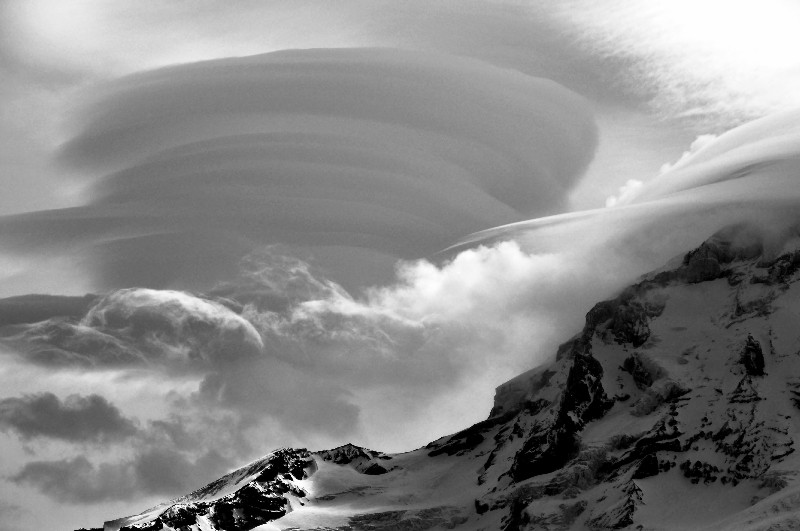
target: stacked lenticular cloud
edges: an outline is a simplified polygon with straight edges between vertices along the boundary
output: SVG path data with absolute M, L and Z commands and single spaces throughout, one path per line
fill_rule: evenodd
M 85 174 L 97 174 L 87 206 L 3 220 L 0 238 L 13 247 L 29 249 L 67 241 L 87 247 L 100 289 L 130 285 L 207 287 L 247 251 L 260 245 L 282 243 L 311 251 L 337 278 L 354 285 L 354 270 L 368 279 L 377 278 L 366 260 L 375 259 L 386 277 L 395 258 L 418 258 L 437 251 L 469 232 L 563 209 L 567 192 L 590 160 L 597 140 L 592 117 L 584 100 L 555 83 L 472 60 L 434 54 L 381 49 L 291 51 L 172 67 L 131 76 L 111 84 L 83 116 L 79 134 L 64 147 L 63 158 Z

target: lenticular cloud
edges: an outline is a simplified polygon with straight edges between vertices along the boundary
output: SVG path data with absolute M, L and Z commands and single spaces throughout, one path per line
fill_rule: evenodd
M 107 87 L 80 119 L 76 137 L 64 147 L 62 158 L 85 175 L 94 175 L 87 206 L 40 213 L 3 220 L 0 238 L 18 249 L 45 248 L 71 241 L 84 246 L 81 255 L 93 265 L 96 287 L 147 286 L 207 286 L 256 245 L 282 243 L 308 250 L 329 269 L 334 278 L 352 286 L 359 273 L 369 280 L 367 261 L 388 266 L 397 258 L 415 258 L 432 253 L 470 232 L 539 215 L 553 213 L 564 206 L 566 195 L 593 155 L 596 139 L 594 121 L 584 100 L 555 83 L 465 58 L 385 49 L 291 51 L 171 67 L 127 77 Z
M 798 176 L 800 172 L 800 111 L 790 111 L 773 115 L 741 126 L 702 144 L 662 174 L 637 188 L 623 205 L 535 219 L 499 227 L 471 235 L 454 248 L 514 239 L 527 252 L 553 252 L 563 247 L 563 242 L 569 241 L 574 248 L 580 249 L 599 266 L 615 271 L 619 279 L 630 279 L 699 244 L 710 235 L 732 224 L 746 223 L 765 231 L 768 244 L 775 246 L 767 252 L 780 252 L 780 243 L 795 232 L 800 223 Z

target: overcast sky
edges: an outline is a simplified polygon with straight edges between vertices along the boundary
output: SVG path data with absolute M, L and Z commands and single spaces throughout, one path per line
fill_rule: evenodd
M 800 143 L 800 34 L 794 28 L 800 8 L 793 0 L 725 1 L 573 0 L 239 1 L 0 0 L 0 298 L 0 520 L 0 531 L 89 528 L 191 490 L 282 445 L 327 448 L 350 442 L 386 451 L 407 451 L 486 417 L 497 384 L 552 357 L 558 344 L 578 331 L 591 305 L 731 223 L 747 221 L 770 227 L 777 243 L 796 225 Z

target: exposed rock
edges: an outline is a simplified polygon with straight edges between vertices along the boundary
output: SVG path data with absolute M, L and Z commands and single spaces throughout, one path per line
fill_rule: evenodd
M 679 467 L 685 477 L 690 479 L 691 483 L 697 484 L 702 480 L 704 484 L 716 482 L 721 472 L 721 471 L 717 466 L 697 460 L 692 463 L 692 461 L 687 459 L 680 464 Z
M 575 520 L 585 511 L 589 503 L 585 500 L 581 500 L 573 503 L 563 503 L 558 505 L 558 512 L 536 512 L 535 506 L 530 506 L 521 512 L 520 516 L 516 520 L 509 519 L 505 529 L 533 530 L 560 531 L 569 529 Z
M 748 373 L 740 381 L 734 391 L 730 394 L 729 401 L 731 403 L 738 403 L 747 404 L 761 400 L 761 399 L 754 381 Z
M 281 517 L 291 510 L 286 494 L 303 497 L 307 494 L 291 482 L 306 477 L 306 471 L 312 464 L 310 453 L 304 449 L 296 450 L 284 449 L 275 452 L 266 458 L 234 473 L 219 481 L 171 503 L 155 518 L 146 522 L 120 526 L 120 531 L 161 531 L 163 527 L 182 530 L 198 524 L 199 518 L 204 518 L 220 531 L 237 531 L 248 530 Z M 234 492 L 216 499 L 204 501 L 209 492 L 219 491 L 220 482 L 228 485 L 238 477 L 251 477 L 255 474 L 259 474 Z
M 518 412 L 525 407 L 525 398 L 534 395 L 548 384 L 555 372 L 551 370 L 537 368 L 526 372 L 506 382 L 497 388 L 495 392 L 494 404 L 489 416 L 491 418 L 512 415 Z
M 325 460 L 342 465 L 348 465 L 360 472 L 367 475 L 379 475 L 387 473 L 389 471 L 385 466 L 379 463 L 391 460 L 391 457 L 381 452 L 370 450 L 349 443 L 333 449 L 315 452 Z
M 631 374 L 637 387 L 644 390 L 648 388 L 657 380 L 661 378 L 666 374 L 663 368 L 654 362 L 650 357 L 635 352 L 623 361 L 623 369 Z
M 693 251 L 689 252 L 684 259 L 682 275 L 688 283 L 697 283 L 716 279 L 723 275 L 723 265 L 728 264 L 736 260 L 748 260 L 760 257 L 763 251 L 763 236 L 759 230 L 752 226 L 746 225 L 736 225 L 720 231 Z
M 515 457 L 511 472 L 513 478 L 518 481 L 540 474 L 547 473 L 562 467 L 577 454 L 579 447 L 579 432 L 587 422 L 603 415 L 614 403 L 606 395 L 601 382 L 603 371 L 601 364 L 588 353 L 574 357 L 568 375 L 565 388 L 553 414 L 554 418 L 549 426 L 529 436 Z
M 466 522 L 468 518 L 461 513 L 458 508 L 442 506 L 419 510 L 402 510 L 359 514 L 349 518 L 349 524 L 348 531 L 422 531 L 435 528 L 453 529 Z
M 778 256 L 774 261 L 761 265 L 767 265 L 768 267 L 765 275 L 754 276 L 753 282 L 762 282 L 769 285 L 781 284 L 788 284 L 793 278 L 795 274 L 800 268 L 800 250 L 789 252 Z
M 763 475 L 759 487 L 768 490 L 771 495 L 785 489 L 789 484 L 789 480 L 795 473 L 779 472 L 770 472 Z
M 623 496 L 621 500 L 592 518 L 587 522 L 587 526 L 591 529 L 601 530 L 614 529 L 621 529 L 629 526 L 634 523 L 634 515 L 637 509 L 643 502 L 643 494 L 641 490 L 634 481 L 629 481 L 622 489 Z
M 763 376 L 765 363 L 761 345 L 753 336 L 748 334 L 748 337 L 743 351 L 741 357 L 741 362 L 744 366 L 747 374 L 753 376 Z
M 631 406 L 631 414 L 635 416 L 644 416 L 651 413 L 663 405 L 684 395 L 690 391 L 678 382 L 668 378 L 662 378 L 646 389 L 642 396 Z
M 608 451 L 601 445 L 580 450 L 577 456 L 547 483 L 546 494 L 551 496 L 564 493 L 569 491 L 574 492 L 585 490 L 596 484 L 602 478 L 598 472 L 607 464 Z
M 632 479 L 641 479 L 657 475 L 660 471 L 658 457 L 654 454 L 648 454 L 639 461 L 632 475 Z

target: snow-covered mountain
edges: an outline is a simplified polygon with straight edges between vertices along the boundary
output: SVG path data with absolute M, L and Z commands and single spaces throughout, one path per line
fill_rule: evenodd
M 800 256 L 800 241 L 795 237 L 765 238 L 755 229 L 739 226 L 724 230 L 673 263 L 646 276 L 613 299 L 598 303 L 588 312 L 583 330 L 559 348 L 554 360 L 499 386 L 489 419 L 409 453 L 385 454 L 350 445 L 319 452 L 288 448 L 273 453 L 190 494 L 137 515 L 105 523 L 104 530 L 309 530 L 326 531 L 462 529 L 467 530 L 674 529 L 800 529 L 800 453 L 795 452 L 800 426 Z

